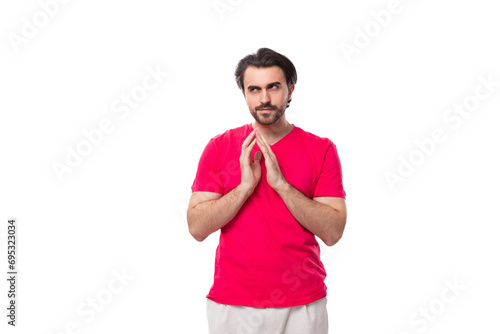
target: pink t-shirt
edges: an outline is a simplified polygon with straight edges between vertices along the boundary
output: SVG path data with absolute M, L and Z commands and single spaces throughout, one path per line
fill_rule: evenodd
M 220 238 L 215 257 L 214 283 L 206 297 L 218 303 L 256 307 L 288 307 L 308 304 L 326 296 L 327 287 L 324 283 L 326 272 L 320 258 L 320 248 L 314 235 L 300 225 L 290 212 L 279 195 L 267 184 L 264 157 L 261 158 L 262 178 L 252 194 L 246 201 L 233 219 L 221 229 Z M 290 132 L 271 147 L 277 158 L 281 171 L 288 182 L 309 198 L 321 196 L 340 197 L 345 198 L 345 192 L 343 188 L 341 166 L 335 146 L 330 139 L 318 137 L 295 126 Z M 221 133 L 210 140 L 202 153 L 193 185 L 192 191 L 206 191 L 226 194 L 240 183 L 240 168 L 239 159 L 243 142 L 253 129 L 252 123 Z M 252 151 L 252 159 L 259 148 L 256 143 Z

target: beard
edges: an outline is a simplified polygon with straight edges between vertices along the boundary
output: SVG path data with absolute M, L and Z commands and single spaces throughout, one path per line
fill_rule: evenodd
M 264 125 L 271 125 L 275 123 L 282 117 L 285 112 L 286 107 L 278 108 L 277 106 L 269 104 L 264 104 L 266 105 L 261 105 L 253 110 L 251 110 L 251 113 L 254 118 L 259 124 Z M 257 112 L 261 109 L 273 109 L 267 114 L 260 114 Z

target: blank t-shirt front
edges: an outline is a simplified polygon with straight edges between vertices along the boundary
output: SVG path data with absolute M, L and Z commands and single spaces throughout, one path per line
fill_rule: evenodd
M 277 192 L 267 184 L 264 156 L 261 158 L 262 177 L 252 195 L 248 198 L 234 218 L 221 229 L 219 242 L 215 256 L 214 283 L 206 297 L 216 302 L 224 304 L 258 307 L 288 307 L 308 304 L 326 296 L 327 287 L 324 283 L 326 272 L 320 258 L 320 249 L 315 236 L 303 227 L 292 215 Z M 270 146 L 277 158 L 282 174 L 289 183 L 309 198 L 325 196 L 346 198 L 343 187 L 341 166 L 336 147 L 331 140 L 314 135 L 295 126 L 285 137 Z M 227 131 L 212 138 L 205 147 L 200 159 L 195 179 L 191 188 L 193 192 L 198 191 L 207 191 L 226 194 L 240 183 L 240 167 L 239 160 L 243 141 L 254 130 L 251 123 Z M 251 153 L 252 159 L 259 148 L 256 143 Z

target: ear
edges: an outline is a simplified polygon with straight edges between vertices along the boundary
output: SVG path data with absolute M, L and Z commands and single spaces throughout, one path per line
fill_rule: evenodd
M 289 99 L 290 99 L 294 90 L 295 86 L 295 84 L 291 84 L 293 85 L 290 85 L 288 89 L 289 89 L 288 98 Z

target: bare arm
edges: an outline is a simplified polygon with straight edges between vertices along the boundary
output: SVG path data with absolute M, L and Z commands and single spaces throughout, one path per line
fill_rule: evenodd
M 310 199 L 287 182 L 280 188 L 276 190 L 283 200 L 285 204 L 294 217 L 302 226 L 315 235 L 316 235 L 328 246 L 332 246 L 338 242 L 342 236 L 346 223 L 347 216 L 345 200 L 339 197 L 317 197 Z
M 338 197 L 316 197 L 310 199 L 290 184 L 281 173 L 277 159 L 266 139 L 261 133 L 257 131 L 257 135 L 259 146 L 264 155 L 267 173 L 267 182 L 281 197 L 289 210 L 294 217 L 302 226 L 321 239 L 327 246 L 332 246 L 339 241 L 343 233 L 346 222 L 347 215 L 345 203 L 345 199 Z
M 242 144 L 242 149 L 240 159 L 241 180 L 239 185 L 224 195 L 212 192 L 193 192 L 188 206 L 187 217 L 189 232 L 197 241 L 203 241 L 212 233 L 223 227 L 233 219 L 248 198 L 253 192 L 261 177 L 261 169 L 260 165 L 261 153 L 257 151 L 253 163 L 251 160 L 251 152 L 256 142 L 255 133 L 255 129 L 249 135 Z
M 222 194 L 210 192 L 193 192 L 188 207 L 187 216 L 189 231 L 192 236 L 198 241 L 202 241 L 211 234 L 224 226 L 233 219 L 251 193 L 242 189 L 241 184 L 222 197 Z

